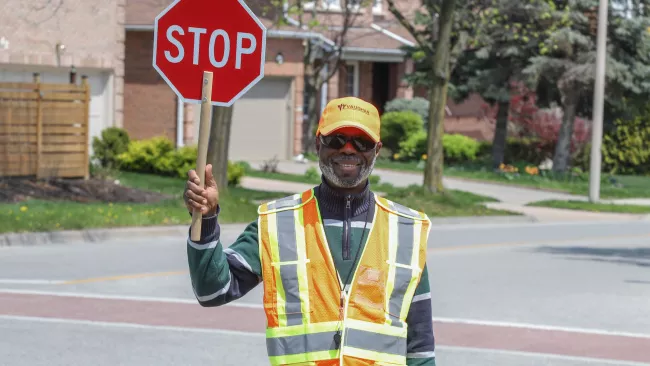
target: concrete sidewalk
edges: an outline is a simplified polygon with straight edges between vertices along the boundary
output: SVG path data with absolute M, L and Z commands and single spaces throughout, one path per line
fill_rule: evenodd
M 502 202 L 523 205 L 533 202 L 544 200 L 555 199 L 564 200 L 581 199 L 581 196 L 572 195 L 563 193 L 544 191 L 498 184 L 479 182 L 475 182 L 459 179 L 444 177 L 443 182 L 446 188 L 451 189 L 465 191 L 494 198 Z M 382 182 L 389 183 L 397 187 L 404 187 L 415 184 L 420 186 L 423 181 L 423 177 L 420 173 L 401 171 L 397 171 L 382 169 L 375 169 L 373 175 L 379 176 Z M 304 174 L 311 167 L 319 168 L 317 163 L 309 162 L 304 164 L 288 161 L 283 161 L 278 164 L 277 169 L 279 172 L 295 174 Z M 248 161 L 255 170 L 261 168 L 262 162 Z
M 444 177 L 443 183 L 447 189 L 460 190 L 494 198 L 502 202 L 511 204 L 524 205 L 534 202 L 546 200 L 564 200 L 587 201 L 588 197 L 579 195 L 528 188 L 490 182 L 473 181 L 456 178 Z M 403 187 L 414 184 L 420 185 L 423 181 L 423 175 L 419 173 L 406 171 L 398 171 L 383 169 L 375 169 L 372 174 L 379 176 L 382 182 L 390 183 L 398 187 Z M 304 174 L 310 167 L 319 168 L 316 162 L 300 163 L 289 161 L 283 161 L 278 164 L 278 171 L 285 173 L 298 174 Z M 627 198 L 625 199 L 602 199 L 601 203 L 650 206 L 650 198 Z M 263 162 L 249 161 L 253 168 L 259 169 Z
M 596 212 L 525 206 L 533 202 L 548 200 L 564 200 L 587 201 L 588 197 L 557 192 L 553 192 L 529 188 L 515 187 L 503 184 L 470 181 L 452 178 L 444 178 L 443 183 L 446 188 L 468 192 L 493 198 L 499 201 L 498 203 L 487 203 L 486 207 L 520 213 L 533 221 L 544 222 L 555 221 L 632 220 L 647 219 L 650 215 Z M 262 179 L 262 178 L 245 177 L 242 181 L 242 186 L 251 189 L 285 192 L 300 192 L 313 186 L 309 184 Z M 379 169 L 375 169 L 373 175 L 379 176 L 382 182 L 390 183 L 398 187 L 404 187 L 415 184 L 422 184 L 422 174 L 417 173 Z M 303 174 L 311 167 L 319 169 L 318 164 L 313 162 L 299 163 L 288 161 L 278 162 L 277 170 L 282 173 Z M 619 200 L 603 200 L 604 203 L 650 205 L 650 199 L 621 199 Z M 263 162 L 250 161 L 249 164 L 255 169 L 261 168 Z

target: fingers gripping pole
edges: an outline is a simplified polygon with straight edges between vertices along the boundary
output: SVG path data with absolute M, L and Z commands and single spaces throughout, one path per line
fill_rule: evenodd
M 212 110 L 211 103 L 211 97 L 213 80 L 213 76 L 212 72 L 204 71 L 203 75 L 201 108 L 200 113 L 200 123 L 197 160 L 196 165 L 196 171 L 200 181 L 199 185 L 202 190 L 205 186 L 205 170 L 207 155 Z M 201 232 L 202 214 L 200 209 L 194 209 L 192 214 L 191 237 L 191 241 L 199 241 L 201 237 Z

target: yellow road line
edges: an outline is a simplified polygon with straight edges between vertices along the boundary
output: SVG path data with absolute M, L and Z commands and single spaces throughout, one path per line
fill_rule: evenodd
M 483 244 L 459 245 L 437 248 L 427 248 L 429 253 L 439 252 L 456 251 L 467 249 L 475 249 L 492 248 L 529 245 L 539 245 L 544 244 L 553 245 L 566 244 L 576 242 L 591 240 L 622 239 L 645 238 L 650 237 L 650 234 L 632 234 L 628 235 L 621 235 L 601 236 L 587 237 L 571 239 L 541 240 L 543 241 L 518 241 Z
M 179 275 L 188 273 L 188 271 L 170 271 L 168 272 L 158 272 L 148 273 L 132 274 L 102 277 L 91 278 L 75 280 L 64 281 L 60 283 L 60 285 L 85 283 L 100 282 L 114 281 L 118 280 L 131 279 L 151 277 L 157 277 L 175 275 Z

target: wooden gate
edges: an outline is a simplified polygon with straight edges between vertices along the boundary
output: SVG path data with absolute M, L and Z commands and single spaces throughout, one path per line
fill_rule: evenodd
M 89 172 L 89 115 L 90 93 L 87 78 L 83 76 L 81 85 L 40 83 L 36 74 L 34 83 L 0 83 L 0 176 L 35 176 L 39 178 L 53 177 L 80 178 L 88 178 Z

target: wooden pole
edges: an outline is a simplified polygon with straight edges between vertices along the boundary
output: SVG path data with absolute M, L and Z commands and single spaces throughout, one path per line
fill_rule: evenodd
M 211 117 L 212 108 L 211 101 L 211 96 L 213 80 L 213 72 L 204 71 L 203 75 L 202 94 L 198 148 L 196 171 L 200 181 L 199 186 L 203 189 L 205 186 L 205 170 L 210 131 Z M 191 237 L 191 241 L 199 241 L 201 237 L 201 232 L 202 214 L 200 210 L 195 209 L 192 214 Z

